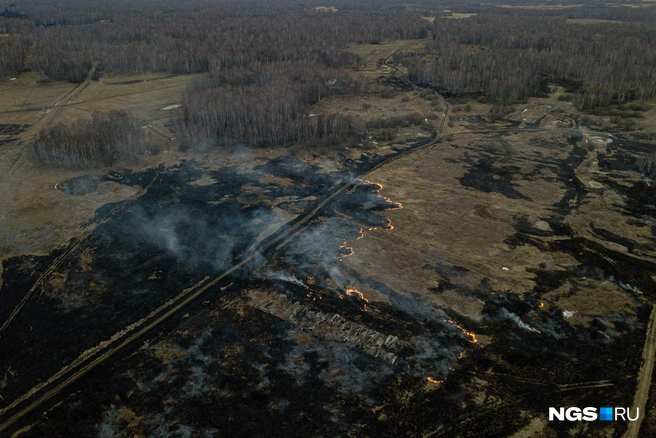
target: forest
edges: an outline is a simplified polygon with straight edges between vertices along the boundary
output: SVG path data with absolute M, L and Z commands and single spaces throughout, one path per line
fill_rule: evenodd
M 82 119 L 69 126 L 60 123 L 50 128 L 46 128 L 39 133 L 32 144 L 32 152 L 36 161 L 40 164 L 52 167 L 73 168 L 83 168 L 114 165 L 119 159 L 125 162 L 135 162 L 140 154 L 145 150 L 145 146 L 141 130 L 135 119 L 124 111 L 112 111 L 108 113 L 97 112 L 93 114 L 91 120 Z
M 95 65 L 94 80 L 105 74 L 135 74 L 149 72 L 198 75 L 186 93 L 178 120 L 183 149 L 205 150 L 228 144 L 274 145 L 291 141 L 337 143 L 358 133 L 352 122 L 336 113 L 310 117 L 309 107 L 327 97 L 381 92 L 380 84 L 367 82 L 351 71 L 363 61 L 346 49 L 355 44 L 374 44 L 397 39 L 426 40 L 425 48 L 410 53 L 396 52 L 392 61 L 408 68 L 409 79 L 418 85 L 431 88 L 447 96 L 469 96 L 505 106 L 547 93 L 550 83 L 562 84 L 580 110 L 599 110 L 634 100 L 653 99 L 656 93 L 656 28 L 656 6 L 635 8 L 617 4 L 589 5 L 553 9 L 483 5 L 465 2 L 455 5 L 427 3 L 400 5 L 390 1 L 334 2 L 337 12 L 323 12 L 310 3 L 300 4 L 293 2 L 173 1 L 120 0 L 115 2 L 94 2 L 26 0 L 5 9 L 0 18 L 0 77 L 14 76 L 23 71 L 37 71 L 44 80 L 82 82 Z M 449 19 L 455 12 L 476 14 L 465 19 Z M 579 19 L 592 20 L 584 25 L 571 23 Z M 433 22 L 421 17 L 437 17 Z
M 634 22 L 600 22 L 583 25 L 571 25 L 564 16 L 545 16 L 532 10 L 519 12 L 512 16 L 505 13 L 482 13 L 464 20 L 436 20 L 432 33 L 433 37 L 426 47 L 426 51 L 433 59 L 429 61 L 415 54 L 398 54 L 396 61 L 409 65 L 411 80 L 436 87 L 441 92 L 452 95 L 483 95 L 488 102 L 513 103 L 544 93 L 544 85 L 548 80 L 566 83 L 568 90 L 575 93 L 575 102 L 580 109 L 606 107 L 631 100 L 652 99 L 656 94 L 656 78 L 653 67 L 656 63 L 656 30 L 652 23 L 641 21 L 650 12 L 655 20 L 654 8 L 649 8 Z

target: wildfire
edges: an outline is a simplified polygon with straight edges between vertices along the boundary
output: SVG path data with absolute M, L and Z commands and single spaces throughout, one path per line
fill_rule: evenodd
M 383 196 L 379 193 L 377 193 L 378 196 L 384 199 L 386 203 L 394 205 L 394 207 L 391 207 L 387 209 L 389 210 L 396 210 L 404 208 L 402 204 L 391 200 L 390 198 Z M 383 188 L 382 184 L 371 182 L 367 180 L 363 179 L 360 179 L 360 181 L 372 186 L 376 187 L 376 192 L 380 192 Z
M 545 304 L 543 303 L 545 302 L 540 302 L 539 307 L 539 308 L 543 308 Z
M 440 384 L 444 382 L 444 380 L 440 380 L 430 377 L 426 377 L 426 380 L 431 383 L 436 384 Z
M 389 218 L 385 218 L 387 219 L 387 225 L 383 227 L 380 227 L 376 226 L 368 228 L 367 231 L 371 231 L 378 230 L 380 229 L 390 231 L 388 230 L 393 230 L 394 228 Z M 361 228 L 359 232 L 363 233 L 363 228 Z M 357 239 L 356 240 L 362 239 L 363 235 Z
M 403 209 L 403 204 L 395 202 L 388 198 L 383 196 L 379 193 L 377 193 L 377 196 L 385 200 L 388 205 L 392 205 L 393 207 L 386 208 L 389 210 Z M 345 258 L 353 255 L 354 251 L 352 247 L 347 246 L 347 242 L 345 238 L 344 243 L 339 247 L 348 251 L 347 253 L 339 256 L 337 260 L 341 261 Z M 395 229 L 391 222 L 390 218 L 385 218 L 387 221 L 387 225 L 383 227 L 378 227 L 376 226 L 368 228 L 367 227 L 367 231 L 373 231 L 379 229 L 385 230 L 389 231 Z M 368 181 L 369 180 L 361 179 L 359 180 L 364 183 L 375 187 L 377 192 L 384 188 L 381 184 Z M 364 237 L 365 233 L 365 228 L 361 227 L 359 231 L 359 236 L 354 240 L 360 240 Z
M 395 207 L 391 207 L 387 209 L 389 210 L 398 210 L 403 208 L 403 205 L 399 202 L 392 201 L 391 199 L 383 196 L 383 198 L 387 203 L 395 205 Z
M 345 295 L 350 296 L 357 296 L 363 303 L 363 311 L 367 311 L 366 306 L 367 305 L 369 301 L 364 297 L 363 293 L 352 287 L 348 287 L 345 291 Z M 342 298 L 343 300 L 343 297 L 339 297 Z
M 457 324 L 452 320 L 445 320 L 445 322 L 447 322 L 451 324 L 460 330 L 466 335 L 469 337 L 469 342 L 472 343 L 477 343 L 477 341 L 475 333 L 468 331 L 464 328 L 461 326 Z
M 360 181 L 365 183 L 369 185 L 375 186 L 377 191 L 379 191 L 384 188 L 383 187 L 381 184 L 377 183 L 371 182 L 365 179 L 360 179 Z
M 348 295 L 353 295 L 357 296 L 363 301 L 367 303 L 368 303 L 368 299 L 366 299 L 362 293 L 356 289 L 351 287 L 348 287 L 345 292 L 347 296 Z
M 347 250 L 348 252 L 345 254 L 340 255 L 338 259 L 341 261 L 345 258 L 353 255 L 354 253 L 354 251 L 352 247 L 347 246 L 347 243 L 345 239 L 342 245 L 340 245 L 340 248 Z

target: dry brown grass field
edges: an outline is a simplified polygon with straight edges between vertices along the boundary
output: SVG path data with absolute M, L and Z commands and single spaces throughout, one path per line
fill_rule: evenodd
M 0 201 L 3 205 L 0 220 L 3 236 L 3 245 L 0 249 L 0 257 L 5 258 L 28 254 L 44 254 L 89 231 L 81 229 L 80 225 L 90 220 L 97 209 L 104 204 L 139 195 L 134 189 L 107 182 L 98 191 L 82 197 L 68 195 L 55 187 L 62 181 L 85 174 L 98 175 L 106 173 L 107 169 L 57 170 L 35 167 L 26 150 L 30 141 L 43 128 L 59 123 L 69 124 L 79 119 L 90 118 L 93 111 L 127 110 L 142 123 L 148 140 L 159 148 L 160 152 L 157 157 L 143 156 L 139 167 L 149 167 L 160 163 L 171 164 L 180 159 L 174 134 L 165 126 L 171 119 L 171 111 L 161 109 L 180 103 L 183 91 L 192 76 L 173 76 L 158 74 L 131 76 L 106 76 L 98 81 L 80 84 L 41 82 L 36 74 L 26 73 L 13 80 L 0 81 L 0 93 L 3 97 L 0 106 L 0 126 L 22 125 L 22 132 L 0 135 L 0 168 L 1 180 Z

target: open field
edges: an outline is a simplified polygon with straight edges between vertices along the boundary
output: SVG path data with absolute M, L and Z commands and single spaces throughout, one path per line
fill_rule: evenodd
M 79 84 L 43 83 L 30 73 L 0 83 L 2 140 L 0 276 L 0 432 L 16 436 L 65 435 L 143 436 L 156 433 L 174 435 L 263 436 L 273 425 L 284 436 L 616 436 L 641 432 L 621 422 L 563 423 L 547 421 L 549 406 L 647 406 L 642 435 L 655 431 L 656 387 L 651 379 L 654 352 L 656 273 L 653 207 L 655 186 L 635 164 L 652 153 L 656 108 L 647 101 L 629 131 L 623 130 L 624 117 L 580 113 L 557 84 L 550 84 L 549 96 L 502 108 L 473 99 L 448 99 L 408 81 L 406 68 L 389 62 L 395 50 L 422 52 L 424 40 L 402 40 L 391 43 L 350 46 L 365 64 L 349 71 L 377 82 L 380 93 L 321 100 L 307 117 L 337 113 L 351 117 L 368 136 L 354 144 L 220 148 L 204 154 L 182 153 L 170 120 L 191 77 L 166 75 L 106 76 Z M 65 171 L 36 168 L 25 151 L 29 141 L 42 128 L 115 109 L 125 109 L 137 118 L 160 153 L 143 156 L 138 166 Z
M 336 7 L 334 6 L 318 6 L 313 9 L 319 12 L 336 12 L 338 11 Z
M 611 23 L 624 23 L 624 21 L 618 20 L 614 20 L 592 19 L 568 19 L 567 22 L 569 24 L 578 24 L 585 25 L 590 24 Z
M 380 61 L 387 58 L 397 51 L 407 51 L 411 50 L 422 51 L 426 43 L 426 40 L 396 40 L 382 44 L 370 44 L 354 45 L 347 50 L 361 56 L 364 60 L 363 64 L 354 70 L 374 80 L 384 75 L 389 75 L 393 70 L 386 64 Z
M 478 15 L 477 13 L 463 13 L 453 12 L 449 10 L 444 10 L 445 15 L 440 16 L 440 18 L 449 19 L 463 19 L 470 18 L 470 17 Z M 433 22 L 434 20 L 436 18 L 433 18 Z
M 4 258 L 28 254 L 45 254 L 74 237 L 79 237 L 88 231 L 80 229 L 80 225 L 92 219 L 95 210 L 106 203 L 115 202 L 138 195 L 137 191 L 109 182 L 102 183 L 97 191 L 85 196 L 71 196 L 57 189 L 57 184 L 68 179 L 88 174 L 90 171 L 36 169 L 25 152 L 26 147 L 39 130 L 57 123 L 69 124 L 81 118 L 89 118 L 94 111 L 127 110 L 142 122 L 148 140 L 161 150 L 160 155 L 154 159 L 144 156 L 142 165 L 148 167 L 156 163 L 172 163 L 178 160 L 177 143 L 171 140 L 175 135 L 165 126 L 170 120 L 170 112 L 162 109 L 179 102 L 190 76 L 145 75 L 141 76 L 106 77 L 101 80 L 79 85 L 60 83 L 41 83 L 33 74 L 26 74 L 14 81 L 0 82 L 0 93 L 8 98 L 2 100 L 4 107 L 0 108 L 0 125 L 5 126 L 21 126 L 18 131 L 0 136 L 1 199 L 4 207 L 1 213 L 0 221 L 4 236 L 0 254 Z M 107 171 L 103 169 L 91 172 L 91 176 L 100 176 Z
M 499 7 L 503 8 L 514 9 L 525 9 L 548 10 L 553 10 L 573 8 L 578 8 L 584 5 L 580 4 L 559 4 L 537 5 L 515 5 L 503 4 Z

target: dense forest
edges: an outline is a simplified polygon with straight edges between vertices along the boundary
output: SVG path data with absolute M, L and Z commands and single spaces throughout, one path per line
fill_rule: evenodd
M 175 73 L 196 73 L 247 65 L 254 62 L 279 62 L 283 61 L 320 63 L 333 67 L 356 64 L 358 60 L 341 49 L 352 43 L 373 43 L 395 38 L 424 38 L 429 26 L 410 12 L 402 14 L 390 9 L 352 10 L 334 13 L 319 12 L 300 7 L 264 4 L 249 7 L 227 2 L 157 2 L 121 1 L 93 8 L 69 5 L 69 16 L 61 10 L 54 10 L 48 15 L 35 5 L 35 12 L 21 15 L 28 18 L 0 20 L 0 32 L 14 33 L 9 27 L 16 27 L 34 41 L 35 47 L 31 60 L 33 69 L 52 79 L 83 81 L 92 62 L 97 60 L 100 71 L 119 73 L 139 73 L 149 71 Z M 21 2 L 24 11 L 28 11 L 29 2 Z M 22 26 L 14 25 L 13 21 L 24 21 Z
M 527 7 L 531 2 L 523 0 L 521 7 L 486 5 L 464 2 L 449 6 L 429 2 L 406 5 L 385 0 L 357 2 L 342 1 L 330 3 L 338 10 L 331 12 L 315 8 L 323 3 L 187 0 L 119 0 L 112 2 L 66 0 L 54 3 L 44 0 L 23 0 L 5 8 L 0 15 L 0 77 L 12 76 L 29 69 L 49 80 L 84 81 L 95 64 L 95 78 L 107 73 L 128 74 L 151 72 L 198 75 L 186 94 L 178 122 L 184 147 L 205 150 L 218 145 L 239 143 L 266 145 L 291 141 L 338 142 L 358 131 L 352 122 L 339 115 L 310 116 L 309 106 L 329 96 L 379 92 L 381 87 L 359 79 L 349 70 L 363 61 L 346 49 L 353 44 L 376 43 L 397 39 L 425 39 L 425 49 L 412 53 L 397 52 L 392 60 L 408 67 L 410 80 L 448 95 L 474 96 L 492 103 L 509 104 L 548 92 L 548 83 L 562 83 L 580 109 L 598 109 L 632 100 L 653 99 L 656 94 L 656 27 L 656 6 L 631 7 L 624 5 L 572 5 L 563 8 Z M 456 12 L 475 14 L 466 19 L 449 19 Z M 437 17 L 433 22 L 421 17 Z
M 653 67 L 656 63 L 656 29 L 651 22 L 592 22 L 582 25 L 569 23 L 565 17 L 545 15 L 541 11 L 527 10 L 510 15 L 506 13 L 481 13 L 464 20 L 436 20 L 433 30 L 433 39 L 425 46 L 432 60 L 412 54 L 399 55 L 395 61 L 407 63 L 412 80 L 434 86 L 444 93 L 455 95 L 465 94 L 484 95 L 489 102 L 512 103 L 543 92 L 545 80 L 566 81 L 569 89 L 576 93 L 575 100 L 579 109 L 603 107 L 635 99 L 653 99 L 656 95 L 656 75 Z M 647 8 L 655 20 L 654 8 Z M 636 17 L 649 15 L 644 12 Z
M 310 105 L 318 103 L 321 99 L 336 96 L 378 92 L 379 86 L 341 70 L 330 68 L 323 64 L 314 64 L 307 62 L 272 62 L 267 64 L 254 63 L 244 66 L 234 66 L 228 69 L 213 70 L 207 75 L 193 81 L 183 101 L 183 113 L 181 124 L 183 135 L 183 145 L 205 151 L 209 145 L 242 143 L 261 145 L 283 144 L 292 141 L 302 141 L 336 143 L 353 135 L 354 128 L 351 121 L 339 115 L 310 115 Z

